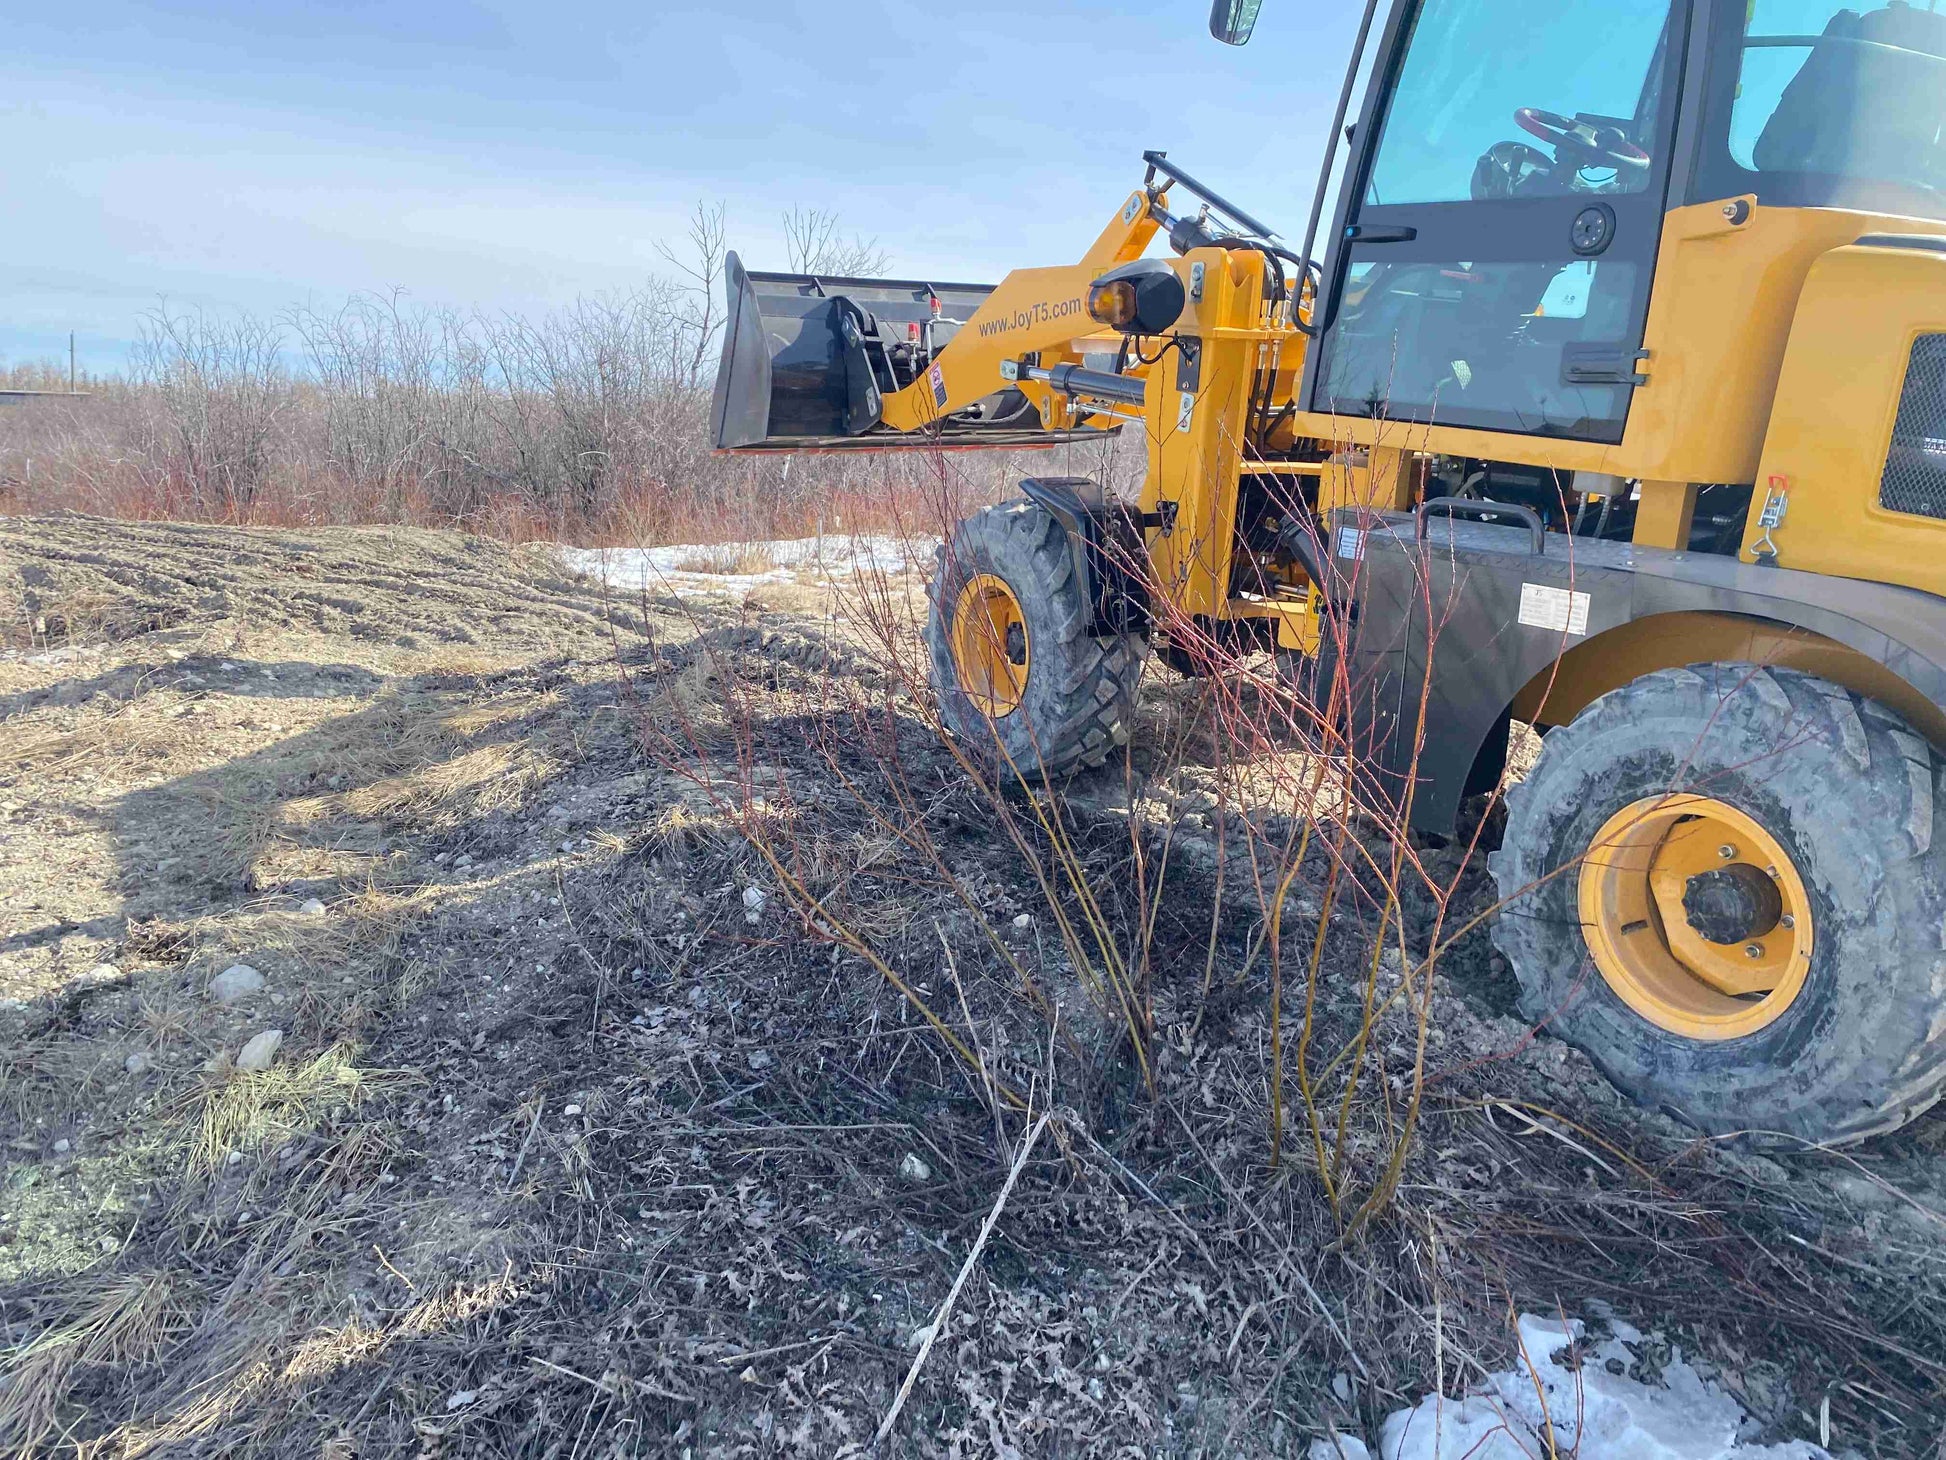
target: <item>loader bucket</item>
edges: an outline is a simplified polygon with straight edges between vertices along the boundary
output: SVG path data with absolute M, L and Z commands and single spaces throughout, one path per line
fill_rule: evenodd
M 753 272 L 745 269 L 735 252 L 725 262 L 727 312 L 722 354 L 713 393 L 711 427 L 716 449 L 735 451 L 928 448 L 941 445 L 1040 446 L 1102 432 L 1044 431 L 1038 415 L 1019 394 L 1007 389 L 921 433 L 896 432 L 880 424 L 883 397 L 909 385 L 991 293 L 993 286 Z

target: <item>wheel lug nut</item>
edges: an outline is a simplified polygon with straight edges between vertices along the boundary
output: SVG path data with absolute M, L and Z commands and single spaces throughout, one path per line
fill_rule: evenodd
M 1785 913 L 1779 919 L 1780 926 L 1786 929 L 1794 929 L 1795 925 L 1795 919 L 1793 914 Z
M 1737 853 L 1737 849 L 1734 845 L 1728 844 L 1719 845 L 1718 853 L 1720 858 L 1727 860 L 1734 858 Z
M 1746 945 L 1744 951 L 1747 957 L 1754 960 L 1762 957 L 1765 951 L 1762 944 L 1753 942 Z

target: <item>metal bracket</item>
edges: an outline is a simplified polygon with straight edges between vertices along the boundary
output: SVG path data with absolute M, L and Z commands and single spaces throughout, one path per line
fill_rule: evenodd
M 1131 520 L 1138 529 L 1145 531 L 1152 529 L 1158 530 L 1163 537 L 1170 537 L 1175 529 L 1180 503 L 1172 500 L 1163 500 L 1157 502 L 1157 509 L 1153 512 L 1132 514 Z

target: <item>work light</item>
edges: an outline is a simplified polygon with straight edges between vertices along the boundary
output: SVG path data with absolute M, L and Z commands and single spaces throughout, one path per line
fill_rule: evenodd
M 1167 329 L 1180 317 L 1185 303 L 1185 289 L 1179 276 L 1163 260 L 1137 260 L 1104 274 L 1091 285 L 1088 296 L 1088 312 L 1098 322 L 1127 334 L 1152 335 Z

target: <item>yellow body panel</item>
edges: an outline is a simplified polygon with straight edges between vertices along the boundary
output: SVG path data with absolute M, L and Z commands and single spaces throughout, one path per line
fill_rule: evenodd
M 1741 556 L 1750 562 L 1763 535 L 1759 510 L 1767 493 L 1783 493 L 1786 504 L 1784 521 L 1768 534 L 1780 566 L 1946 593 L 1946 520 L 1893 512 L 1879 506 L 1879 488 L 1913 342 L 1921 334 L 1946 332 L 1946 254 L 1914 249 L 1852 246 L 1834 249 L 1815 262 L 1798 301 L 1774 411 L 1757 476 L 1758 490 Z

